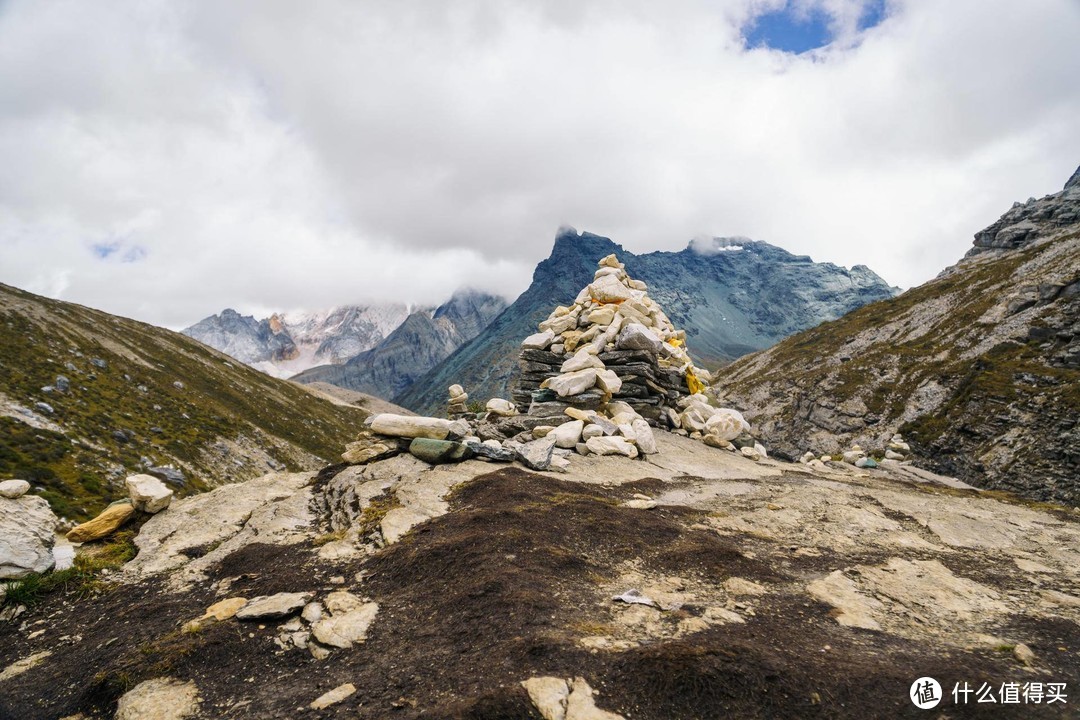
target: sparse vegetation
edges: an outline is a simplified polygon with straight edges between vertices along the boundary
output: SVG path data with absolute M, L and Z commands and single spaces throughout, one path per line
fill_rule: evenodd
M 134 533 L 128 531 L 118 533 L 108 542 L 95 547 L 91 551 L 77 554 L 71 567 L 62 570 L 43 573 L 32 573 L 20 579 L 6 582 L 2 605 L 24 605 L 31 608 L 49 595 L 56 592 L 74 595 L 79 600 L 108 589 L 108 584 L 99 577 L 102 570 L 112 570 L 118 568 L 136 555 L 137 551 L 133 541 Z
M 318 399 L 302 388 L 255 371 L 177 333 L 70 304 L 42 298 L 0 284 L 0 398 L 33 410 L 38 401 L 50 404 L 52 412 L 34 410 L 57 429 L 36 429 L 12 417 L 0 417 L 0 478 L 27 478 L 58 515 L 80 521 L 96 515 L 110 502 L 126 495 L 123 477 L 141 468 L 144 457 L 158 464 L 173 464 L 183 469 L 187 479 L 177 495 L 203 491 L 216 484 L 257 476 L 270 469 L 217 444 L 223 440 L 258 446 L 281 466 L 297 471 L 318 458 L 335 457 L 367 416 L 363 410 Z M 62 374 L 71 382 L 68 391 L 43 392 Z

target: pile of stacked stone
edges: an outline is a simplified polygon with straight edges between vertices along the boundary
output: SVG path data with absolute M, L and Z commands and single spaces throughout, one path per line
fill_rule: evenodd
M 413 417 L 386 414 L 376 415 L 341 457 L 348 463 L 365 463 L 405 452 L 432 464 L 454 462 L 474 457 L 503 462 L 515 460 L 532 469 L 566 470 L 569 454 L 620 455 L 633 458 L 658 452 L 653 428 L 667 429 L 758 461 L 767 457 L 766 449 L 749 434 L 750 426 L 737 410 L 716 407 L 705 391 L 709 373 L 694 366 L 685 348 L 685 332 L 676 329 L 662 309 L 648 296 L 646 283 L 630 278 L 614 254 L 602 259 L 592 281 L 569 306 L 559 306 L 522 345 L 520 360 L 522 375 L 513 394 L 514 402 L 499 397 L 488 400 L 482 413 L 468 412 L 468 394 L 460 384 L 448 388 L 448 419 Z
M 468 413 L 467 401 L 469 396 L 460 384 L 454 384 L 449 388 L 448 409 L 448 416 L 452 417 L 456 417 L 464 415 Z
M 688 395 L 702 391 L 709 373 L 694 366 L 685 348 L 686 332 L 676 329 L 661 307 L 648 296 L 646 283 L 630 278 L 614 254 L 602 259 L 591 283 L 583 289 L 571 305 L 558 307 L 539 326 L 539 331 L 524 340 L 519 361 L 521 373 L 511 399 L 532 418 L 558 418 L 569 408 L 596 410 L 613 399 L 624 403 L 655 426 L 676 428 L 678 401 Z

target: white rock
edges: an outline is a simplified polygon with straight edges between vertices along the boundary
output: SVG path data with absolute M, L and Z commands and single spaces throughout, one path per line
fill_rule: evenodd
M 323 617 L 323 607 L 321 603 L 317 602 L 311 602 L 306 604 L 301 614 L 302 619 L 310 624 L 312 624 L 316 622 Z
M 813 460 L 817 460 L 817 456 L 811 451 L 808 451 L 800 458 L 799 463 L 806 464 Z
M 555 430 L 555 426 L 547 425 L 540 425 L 532 429 L 532 437 L 535 439 L 540 439 L 545 437 Z
M 591 452 L 598 455 L 623 455 L 630 458 L 635 458 L 638 454 L 638 448 L 624 438 L 617 436 L 602 436 L 590 438 L 586 441 L 586 445 Z
M 629 404 L 623 401 L 612 401 L 607 404 L 607 411 L 609 415 L 613 419 L 621 415 L 629 417 L 629 421 L 642 417 Z
M 854 449 L 843 453 L 843 461 L 854 466 L 860 459 L 866 456 L 861 450 L 854 450 Z
M 768 454 L 766 449 L 763 445 L 759 443 L 755 443 L 754 450 L 758 453 L 761 458 L 767 458 Z
M 312 634 L 321 644 L 341 648 L 349 648 L 354 644 L 361 643 L 366 640 L 367 631 L 377 615 L 379 608 L 378 604 L 373 601 L 356 605 L 332 615 L 321 619 L 312 626 Z
M 58 520 L 43 497 L 24 495 L 15 499 L 0 498 L 0 579 L 19 578 L 31 573 L 41 573 L 53 568 L 55 561 L 53 550 L 55 539 L 55 530 Z
M 139 511 L 150 513 L 156 513 L 167 508 L 170 504 L 174 494 L 173 490 L 169 488 L 157 477 L 143 474 L 128 476 L 125 483 L 134 508 Z
M 586 348 L 582 348 L 576 352 L 574 356 L 564 362 L 559 370 L 563 373 L 569 373 L 591 368 L 599 370 L 604 370 L 605 366 L 603 362 L 593 354 Z
M 377 434 L 399 437 L 412 438 L 421 437 L 441 440 L 446 438 L 450 431 L 450 421 L 446 419 L 415 416 L 406 416 L 387 413 L 381 413 L 371 418 L 370 429 Z
M 621 391 L 623 382 L 614 371 L 609 369 L 605 369 L 598 372 L 597 376 L 596 385 L 605 393 L 613 395 Z
M 550 331 L 556 335 L 560 335 L 568 330 L 576 328 L 578 318 L 576 314 L 573 314 L 550 318 L 541 323 L 539 327 L 540 331 Z
M 598 267 L 609 267 L 622 270 L 625 266 L 620 262 L 618 260 L 616 254 L 612 253 L 598 261 Z
M 596 280 L 588 286 L 589 295 L 598 303 L 620 303 L 630 299 L 631 295 L 631 290 L 614 276 L 608 275 Z
M 19 479 L 13 479 L 0 482 L 0 498 L 16 499 L 26 494 L 30 490 L 30 485 L 27 481 Z
M 596 424 L 590 424 L 585 426 L 582 432 L 582 437 L 584 441 L 594 437 L 598 437 L 604 435 L 603 428 Z
M 632 427 L 635 435 L 637 448 L 642 454 L 656 454 L 658 450 L 652 429 L 648 423 L 642 418 L 633 420 Z
M 290 593 L 284 592 L 269 596 L 260 596 L 252 599 L 242 608 L 236 612 L 235 617 L 240 620 L 288 617 L 305 607 L 311 595 L 309 592 Z
M 551 433 L 555 438 L 555 444 L 557 448 L 573 449 L 580 440 L 585 426 L 584 422 L 580 420 L 573 420 L 556 427 Z
M 705 420 L 705 432 L 730 442 L 741 434 L 750 430 L 750 425 L 737 410 L 726 408 L 717 409 L 713 408 L 711 416 Z
M 521 347 L 524 349 L 532 349 L 543 350 L 549 347 L 555 339 L 555 333 L 550 330 L 546 330 L 529 336 L 523 341 Z
M 605 327 L 611 325 L 614 319 L 617 309 L 613 306 L 605 306 L 592 311 L 587 317 L 588 322 Z
M 486 405 L 486 410 L 490 413 L 501 416 L 508 417 L 512 417 L 518 415 L 518 410 L 515 404 L 507 400 L 500 398 L 491 398 Z
M 183 682 L 170 678 L 157 678 L 141 682 L 120 698 L 114 720 L 146 720 L 150 718 L 157 720 L 181 720 L 198 715 L 200 698 L 196 685 L 191 681 Z
M 760 455 L 755 448 L 749 447 L 743 447 L 739 450 L 743 456 L 756 461 L 761 459 Z
M 321 710 L 338 703 L 353 695 L 356 691 L 355 685 L 349 683 L 345 683 L 325 693 L 312 702 L 309 707 L 315 710 Z
M 624 716 L 600 709 L 596 706 L 593 691 L 584 678 L 579 677 L 572 680 L 570 693 L 567 702 L 566 720 L 625 720 Z
M 887 449 L 885 453 L 885 458 L 891 460 L 903 461 L 906 456 L 891 449 Z
M 655 354 L 659 352 L 661 343 L 659 337 L 650 329 L 639 323 L 631 322 L 624 327 L 618 336 L 615 346 L 621 350 L 644 350 Z
M 545 720 L 566 720 L 566 706 L 569 694 L 568 683 L 561 678 L 547 676 L 545 677 L 534 677 L 520 683 L 526 690 L 534 706 Z
M 594 367 L 549 378 L 541 384 L 541 388 L 550 388 L 561 397 L 576 395 L 591 389 L 596 383 L 597 371 Z

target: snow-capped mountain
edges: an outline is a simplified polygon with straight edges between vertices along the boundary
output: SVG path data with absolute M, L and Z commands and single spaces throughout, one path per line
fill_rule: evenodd
M 261 320 L 228 309 L 206 318 L 181 332 L 275 377 L 288 377 L 314 366 L 343 363 L 355 356 L 378 345 L 416 309 L 399 302 L 366 306 L 346 305 L 319 312 L 274 314 Z

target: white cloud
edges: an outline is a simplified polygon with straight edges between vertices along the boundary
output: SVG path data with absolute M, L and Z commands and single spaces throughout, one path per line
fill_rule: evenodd
M 0 281 L 175 327 L 221 309 L 305 308 L 376 299 L 435 303 L 463 284 L 514 294 L 522 289 L 562 223 L 609 236 L 632 250 L 679 249 L 697 235 L 746 236 L 844 265 L 867 264 L 895 284 L 910 285 L 928 279 L 966 252 L 972 235 L 1019 199 L 1058 190 L 1080 160 L 1079 6 L 1071 0 L 1034 0 L 1028 3 L 914 0 L 889 3 L 887 21 L 859 35 L 855 28 L 865 0 L 797 0 L 830 13 L 839 42 L 805 57 L 743 47 L 740 26 L 779 0 L 640 2 L 327 2 L 303 5 L 283 1 L 46 3 L 12 0 L 0 6 L 0 254 Z

